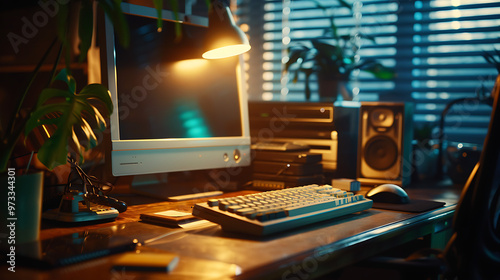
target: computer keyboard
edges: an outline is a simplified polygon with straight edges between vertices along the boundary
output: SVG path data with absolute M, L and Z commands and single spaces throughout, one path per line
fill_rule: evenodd
M 335 188 L 329 185 L 308 185 L 304 186 L 270 191 L 240 196 L 230 197 L 219 199 L 211 199 L 207 202 L 196 204 L 193 209 L 193 215 L 221 225 L 222 229 L 227 231 L 238 232 L 259 236 L 266 235 L 304 226 L 313 223 L 365 210 L 372 207 L 373 202 L 362 195 L 356 194 Z

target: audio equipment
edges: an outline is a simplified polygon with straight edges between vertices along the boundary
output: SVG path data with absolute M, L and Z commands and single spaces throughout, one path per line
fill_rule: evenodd
M 310 175 L 321 174 L 323 170 L 321 163 L 312 163 L 308 164 L 296 163 L 281 162 L 265 161 L 253 161 L 253 171 L 256 173 L 263 173 L 279 175 L 294 175 L 303 176 Z
M 253 150 L 252 159 L 258 161 L 272 161 L 294 163 L 300 163 L 304 164 L 311 163 L 317 163 L 322 161 L 322 154 L 318 154 L 306 152 L 283 152 L 265 151 Z
M 250 133 L 253 143 L 262 142 L 290 142 L 308 145 L 311 153 L 322 154 L 322 163 L 324 171 L 334 173 L 336 177 L 355 178 L 356 174 L 356 162 L 359 109 L 359 103 L 347 101 L 327 102 L 292 102 L 270 101 L 250 101 L 248 105 L 250 121 Z
M 357 170 L 357 177 L 360 182 L 364 184 L 372 184 L 393 183 L 401 185 L 406 185 L 410 182 L 411 164 L 411 143 L 413 131 L 412 124 L 413 108 L 412 104 L 406 103 L 380 102 L 361 102 L 360 113 Z

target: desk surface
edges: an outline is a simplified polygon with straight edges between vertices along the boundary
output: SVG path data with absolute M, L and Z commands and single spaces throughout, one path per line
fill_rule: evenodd
M 446 202 L 444 207 L 428 212 L 418 214 L 375 209 L 371 209 L 287 232 L 266 237 L 255 237 L 221 231 L 219 225 L 211 225 L 193 230 L 175 229 L 139 222 L 139 214 L 144 213 L 152 213 L 171 209 L 185 211 L 190 211 L 193 204 L 207 199 L 178 202 L 163 202 L 131 206 L 112 223 L 73 228 L 55 227 L 43 229 L 41 235 L 42 239 L 85 230 L 89 230 L 117 235 L 133 236 L 143 241 L 163 235 L 166 236 L 145 245 L 143 250 L 161 250 L 176 253 L 180 256 L 180 262 L 177 268 L 168 275 L 173 278 L 214 279 L 230 278 L 236 274 L 243 279 L 279 279 L 310 278 L 324 274 L 354 263 L 393 247 L 440 231 L 449 226 L 460 191 L 456 188 L 446 188 L 437 186 L 433 188 L 410 188 L 406 190 L 413 199 L 431 199 Z M 46 271 L 22 268 L 15 273 L 18 278 L 39 276 L 43 279 L 68 279 L 80 276 L 83 271 L 89 279 L 94 275 L 101 279 L 118 279 L 116 275 L 126 273 L 111 270 L 115 255 L 64 268 Z M 252 191 L 242 191 L 237 193 L 227 194 L 231 196 L 245 194 Z M 158 274 L 147 273 L 140 276 L 152 277 Z M 127 276 L 135 276 L 126 271 Z M 0 274 L 4 275 L 6 268 Z

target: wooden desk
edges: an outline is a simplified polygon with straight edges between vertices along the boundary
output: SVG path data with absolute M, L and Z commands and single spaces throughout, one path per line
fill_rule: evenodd
M 130 277 L 123 279 L 147 278 L 160 276 L 175 279 L 209 279 L 239 278 L 244 279 L 307 279 L 317 277 L 355 263 L 398 245 L 423 237 L 432 238 L 450 227 L 453 214 L 460 190 L 438 188 L 406 189 L 411 197 L 420 199 L 429 198 L 447 202 L 444 207 L 428 212 L 419 214 L 373 209 L 316 224 L 284 233 L 261 238 L 232 233 L 223 232 L 217 224 L 190 231 L 169 228 L 138 222 L 139 213 L 163 211 L 169 209 L 189 211 L 193 204 L 207 199 L 185 202 L 163 202 L 145 205 L 130 206 L 114 223 L 87 227 L 86 230 L 129 236 L 144 240 L 166 235 L 165 237 L 145 245 L 143 250 L 160 250 L 177 253 L 180 257 L 180 262 L 177 268 L 169 274 L 145 273 L 139 275 L 129 272 L 111 270 L 115 255 L 59 269 L 44 271 L 18 267 L 14 277 L 21 279 L 80 279 L 83 273 L 86 279 L 119 279 L 125 276 Z M 42 230 L 42 237 L 46 238 L 86 229 L 82 228 L 50 228 Z M 6 271 L 6 266 L 2 266 L 1 277 L 8 276 L 11 280 L 13 274 Z M 229 195 L 245 194 L 250 191 L 243 191 Z

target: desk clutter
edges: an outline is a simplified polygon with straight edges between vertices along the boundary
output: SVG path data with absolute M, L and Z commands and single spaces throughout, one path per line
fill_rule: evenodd
M 116 219 L 119 213 L 125 212 L 127 208 L 127 204 L 112 197 L 106 196 L 107 192 L 111 191 L 113 187 L 111 184 L 99 181 L 96 177 L 87 175 L 73 158 L 68 158 L 68 161 L 71 165 L 71 171 L 58 208 L 45 211 L 41 216 L 45 219 L 61 222 L 70 223 L 90 222 L 99 221 L 108 221 Z
M 284 102 L 254 101 L 249 103 L 250 129 L 253 142 L 267 141 L 300 143 L 311 146 L 309 152 L 322 154 L 323 171 L 329 174 L 331 178 L 351 178 L 367 185 L 391 183 L 405 186 L 409 184 L 411 172 L 402 165 L 411 162 L 413 108 L 411 103 L 389 102 L 359 102 L 345 101 L 332 103 L 328 102 Z
M 322 184 L 324 180 L 323 174 L 322 155 L 317 153 L 310 153 L 307 145 L 295 145 L 289 142 L 282 143 L 272 142 L 261 142 L 253 145 L 252 150 L 253 159 L 252 163 L 253 177 L 253 188 L 259 190 L 275 190 L 311 184 Z

